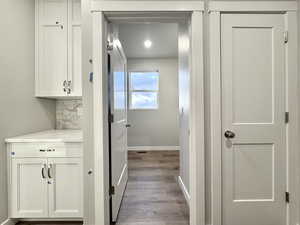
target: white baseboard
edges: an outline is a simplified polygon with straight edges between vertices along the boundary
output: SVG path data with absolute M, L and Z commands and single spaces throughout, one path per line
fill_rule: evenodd
M 83 222 L 83 218 L 51 218 L 47 217 L 49 218 L 26 218 L 18 219 L 17 223 L 18 222 L 63 222 L 61 221 L 66 222 Z
M 16 221 L 12 219 L 8 218 L 8 219 L 1 223 L 1 225 L 15 225 L 16 223 Z
M 186 199 L 188 205 L 190 206 L 190 194 L 189 194 L 187 189 L 180 176 L 178 176 L 178 182 L 181 189 L 185 198 L 185 201 Z
M 177 151 L 181 148 L 178 146 L 128 146 L 128 151 L 169 151 L 167 150 L 173 151 Z

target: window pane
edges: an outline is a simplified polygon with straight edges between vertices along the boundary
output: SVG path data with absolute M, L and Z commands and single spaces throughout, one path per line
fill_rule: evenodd
M 157 72 L 131 72 L 131 89 L 134 90 L 158 90 L 159 78 L 159 73 Z
M 114 75 L 114 107 L 116 110 L 125 109 L 126 104 L 125 89 L 125 73 L 123 72 L 115 72 Z
M 131 95 L 131 108 L 134 109 L 157 109 L 158 107 L 158 101 L 157 96 L 158 96 L 157 92 L 132 92 Z
M 125 89 L 125 73 L 123 72 L 114 72 L 114 90 L 117 91 L 124 91 Z
M 115 110 L 118 110 L 125 109 L 126 100 L 125 97 L 125 92 L 115 92 L 114 99 L 114 106 Z

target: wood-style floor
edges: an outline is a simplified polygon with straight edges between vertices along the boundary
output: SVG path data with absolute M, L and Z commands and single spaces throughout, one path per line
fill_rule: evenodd
M 127 187 L 124 196 L 119 214 L 117 225 L 189 225 L 189 210 L 183 195 L 179 187 L 177 179 L 179 174 L 179 152 L 175 151 L 153 151 L 151 152 L 129 152 L 128 158 L 129 170 L 129 177 Z
M 46 221 L 38 222 L 29 222 L 25 221 L 27 222 L 18 222 L 17 225 L 81 225 L 84 223 L 82 222 L 60 222 L 62 221 L 52 222 L 49 221 L 45 222 Z
M 129 152 L 128 156 L 129 172 L 129 179 L 120 210 L 117 225 L 189 225 L 189 210 L 178 184 L 177 178 L 179 174 L 179 152 L 175 151 L 153 151 L 151 152 Z M 83 223 L 72 222 L 68 223 L 52 222 L 28 222 L 24 223 L 17 223 L 24 225 L 32 224 L 37 225 L 79 225 Z

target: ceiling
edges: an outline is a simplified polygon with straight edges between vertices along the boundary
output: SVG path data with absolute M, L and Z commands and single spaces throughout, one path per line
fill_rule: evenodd
M 177 42 L 178 34 L 178 28 L 177 24 L 169 23 L 149 23 L 145 24 L 137 23 L 131 23 L 127 24 L 119 24 L 119 38 L 121 42 L 124 49 L 125 53 L 128 58 L 163 58 L 178 57 L 178 40 Z M 152 42 L 152 46 L 147 49 L 144 45 L 145 40 L 149 40 Z

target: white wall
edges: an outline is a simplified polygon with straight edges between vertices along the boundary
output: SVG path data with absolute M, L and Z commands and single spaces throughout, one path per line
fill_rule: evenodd
M 190 148 L 189 141 L 189 131 L 190 127 L 189 125 L 190 103 L 190 84 L 189 86 L 190 78 L 190 67 L 189 57 L 190 51 L 189 28 L 189 24 L 180 24 L 178 27 L 178 47 L 179 55 L 178 53 L 179 76 L 179 109 L 180 116 L 179 118 L 180 124 L 180 175 L 181 179 L 188 191 L 189 191 L 189 161 L 190 153 L 189 146 Z
M 297 67 L 298 71 L 298 77 L 300 74 L 300 65 L 299 67 L 300 63 L 300 0 L 297 0 L 298 4 L 298 28 L 297 26 L 298 30 L 298 69 Z M 298 187 L 298 193 L 296 193 L 298 197 L 298 199 L 297 204 L 299 208 L 300 206 L 300 191 Z M 300 223 L 300 209 L 299 209 L 297 217 L 298 223 L 299 225 Z M 300 178 L 298 174 L 298 179 L 297 183 L 299 184 L 300 182 L 299 178 L 300 180 Z M 300 114 L 299 105 L 298 107 L 298 114 Z
M 159 70 L 160 75 L 159 86 L 159 110 L 128 110 L 128 122 L 132 125 L 128 130 L 128 146 L 178 146 L 179 144 L 178 95 L 178 64 L 177 59 L 128 59 L 128 71 L 148 71 Z
M 6 173 L 6 154 L 4 138 L 36 131 L 47 129 L 54 128 L 55 124 L 55 102 L 52 100 L 43 100 L 34 98 L 34 0 L 1 0 L 0 13 L 0 25 L 1 29 L 0 42 L 0 127 L 0 223 L 7 219 L 7 215 L 8 211 L 7 206 Z

